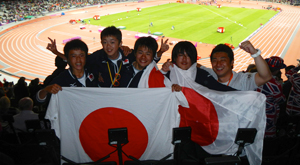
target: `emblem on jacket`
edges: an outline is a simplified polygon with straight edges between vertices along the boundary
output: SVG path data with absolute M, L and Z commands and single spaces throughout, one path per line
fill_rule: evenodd
M 89 80 L 92 81 L 94 80 L 94 75 L 92 73 L 88 75 Z
M 72 84 L 70 84 L 70 87 L 76 87 L 77 86 L 76 83 L 76 82 Z
M 126 58 L 123 62 L 124 65 L 129 64 L 129 60 L 127 59 Z

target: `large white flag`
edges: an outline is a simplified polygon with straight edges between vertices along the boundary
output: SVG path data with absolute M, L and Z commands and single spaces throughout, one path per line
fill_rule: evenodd
M 52 95 L 47 112 L 46 118 L 50 119 L 53 128 L 61 141 L 61 155 L 75 162 L 86 162 L 97 161 L 117 149 L 108 144 L 108 129 L 127 127 L 129 143 L 122 148 L 125 153 L 141 160 L 152 159 L 158 160 L 173 152 L 173 145 L 171 144 L 172 134 L 172 128 L 178 127 L 180 118 L 178 111 L 179 99 L 182 106 L 187 106 L 188 104 L 184 96 L 181 92 L 171 92 L 171 88 L 147 88 L 143 89 L 139 88 L 87 88 L 65 87 L 58 94 Z M 117 151 L 105 161 L 118 161 Z M 124 161 L 129 159 L 123 154 Z
M 192 126 L 192 140 L 202 146 L 208 153 L 215 154 L 235 154 L 238 149 L 238 145 L 234 143 L 238 128 L 255 128 L 258 130 L 254 143 L 244 148 L 250 164 L 253 165 L 261 164 L 262 158 L 263 141 L 266 123 L 265 104 L 266 97 L 262 94 L 254 91 L 237 91 L 223 92 L 211 90 L 195 82 L 196 66 L 192 66 L 189 70 L 183 70 L 174 65 L 174 67 L 170 67 L 171 70 L 170 77 L 172 83 L 178 84 L 183 87 L 182 91 L 186 97 L 189 103 L 189 108 L 180 107 L 179 112 L 181 116 L 180 126 L 183 127 L 188 126 Z

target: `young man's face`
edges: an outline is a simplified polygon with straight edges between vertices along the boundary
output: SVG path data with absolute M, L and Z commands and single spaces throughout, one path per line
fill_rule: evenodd
M 83 71 L 84 69 L 84 67 L 86 63 L 86 56 L 85 52 L 79 49 L 73 49 L 75 50 L 70 50 L 69 53 L 68 58 L 68 62 L 72 69 L 73 73 Z
M 147 48 L 148 47 L 143 46 L 139 46 L 136 53 L 135 53 L 137 65 L 137 68 L 135 69 L 141 70 L 145 68 L 147 66 L 152 62 L 154 57 L 153 58 L 153 54 L 152 50 Z
M 187 53 L 185 52 L 183 53 L 179 53 L 178 52 L 177 57 L 175 62 L 177 66 L 183 70 L 188 70 L 191 66 L 192 65 L 191 60 Z
M 229 58 L 227 54 L 228 53 L 222 52 L 217 52 L 212 55 L 213 56 L 212 58 L 211 65 L 212 63 L 212 68 L 219 78 L 220 77 L 226 77 L 230 78 L 230 77 L 232 73 L 233 60 L 231 63 Z
M 118 48 L 121 46 L 121 42 L 119 42 L 115 36 L 106 36 L 101 39 L 101 43 L 105 52 L 107 53 L 109 59 L 113 59 L 113 60 L 118 58 L 119 56 Z

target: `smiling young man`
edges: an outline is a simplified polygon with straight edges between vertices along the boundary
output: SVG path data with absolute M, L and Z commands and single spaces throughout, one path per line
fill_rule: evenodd
M 46 101 L 47 95 L 55 94 L 62 90 L 62 87 L 99 87 L 98 81 L 97 80 L 92 72 L 91 72 L 85 67 L 86 63 L 86 57 L 88 52 L 88 48 L 87 46 L 83 41 L 79 40 L 72 40 L 65 45 L 64 49 L 69 67 L 70 68 L 66 70 L 61 73 L 47 86 L 39 91 L 36 98 L 38 103 L 43 103 Z M 48 99 L 50 99 L 49 96 Z
M 126 67 L 124 72 L 122 75 L 121 83 L 120 87 L 138 87 L 138 84 L 143 73 L 143 71 L 153 60 L 155 56 L 156 52 L 158 48 L 158 45 L 155 39 L 149 36 L 150 37 L 141 37 L 137 39 L 134 46 L 134 50 L 135 60 L 132 64 Z
M 100 76 L 102 80 L 100 83 L 101 87 L 119 87 L 119 81 L 122 76 L 119 76 L 124 72 L 124 68 L 131 65 L 135 60 L 135 56 L 133 52 L 129 53 L 127 52 L 128 55 L 126 56 L 121 48 L 122 44 L 122 35 L 121 31 L 114 26 L 109 26 L 111 27 L 107 27 L 102 31 L 100 36 L 103 49 L 98 50 L 91 54 L 87 56 L 87 66 L 91 68 L 94 72 L 98 72 L 99 74 L 95 75 L 96 77 Z M 162 39 L 160 50 L 157 52 L 157 56 L 154 56 L 154 60 L 157 62 L 159 61 L 162 54 L 168 49 L 167 40 L 164 43 Z M 55 54 L 63 58 L 64 58 L 63 54 L 57 51 L 56 46 L 55 40 L 48 39 L 52 42 L 48 44 L 47 48 Z
M 253 45 L 252 45 L 250 41 L 245 41 L 240 44 L 240 48 L 250 54 L 254 60 L 257 68 L 258 73 L 245 73 L 241 72 L 237 73 L 233 71 L 234 60 L 234 56 L 233 52 L 231 48 L 224 44 L 219 44 L 212 50 L 210 58 L 212 67 L 212 69 L 201 66 L 201 68 L 207 71 L 216 79 L 221 83 L 225 85 L 229 86 L 238 90 L 253 90 L 269 81 L 273 77 L 266 62 L 261 56 L 261 52 L 259 49 L 255 49 Z

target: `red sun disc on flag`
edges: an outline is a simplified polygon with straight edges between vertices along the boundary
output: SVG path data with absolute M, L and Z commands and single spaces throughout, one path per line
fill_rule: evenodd
M 219 128 L 219 122 L 216 110 L 212 102 L 192 89 L 186 87 L 182 87 L 182 91 L 186 97 L 190 108 L 186 108 L 181 106 L 179 106 L 179 112 L 181 117 L 180 126 L 181 127 L 185 127 L 190 126 L 192 129 L 192 133 L 191 140 L 202 146 L 206 146 L 214 142 L 217 137 Z
M 108 129 L 116 128 L 120 128 L 127 127 L 128 137 L 128 143 L 121 148 L 127 154 L 139 159 L 146 149 L 148 142 L 148 135 L 146 129 L 139 119 L 129 112 L 125 110 L 117 108 L 111 107 L 107 107 L 96 110 L 88 115 L 82 122 L 79 131 L 79 138 L 82 146 L 84 150 L 90 158 L 94 161 L 96 161 L 106 156 L 110 153 L 116 150 L 116 148 L 109 145 Z M 104 162 L 110 161 L 114 161 L 118 162 L 118 152 L 114 152 Z M 122 154 L 122 161 L 131 160 Z

